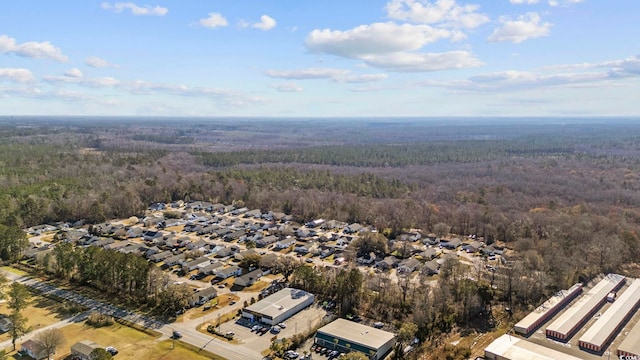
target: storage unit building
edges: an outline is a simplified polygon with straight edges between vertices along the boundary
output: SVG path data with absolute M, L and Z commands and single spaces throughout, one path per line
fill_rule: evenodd
M 338 319 L 320 328 L 317 332 L 314 341 L 318 345 L 344 353 L 352 351 L 357 351 L 363 353 L 373 360 L 383 359 L 392 349 L 395 342 L 395 334 L 344 319 Z
M 636 279 L 593 325 L 587 331 L 579 340 L 579 346 L 584 350 L 597 353 L 602 352 L 610 340 L 617 334 L 620 329 L 634 313 L 640 303 L 640 279 Z
M 500 337 L 490 344 L 485 350 L 485 354 L 484 358 L 487 360 L 548 360 L 580 360 L 579 358 L 560 352 L 556 350 L 539 345 L 514 336 L 504 334 Z
M 621 358 L 624 356 L 627 356 L 631 358 L 635 357 L 640 359 L 640 320 L 628 333 L 622 343 L 618 346 L 617 353 L 618 357 Z
M 285 288 L 242 310 L 242 316 L 253 321 L 260 321 L 269 325 L 275 325 L 286 320 L 308 306 L 312 305 L 314 301 L 314 295 L 299 289 L 289 288 Z
M 609 274 L 599 282 L 590 290 L 579 299 L 546 328 L 546 336 L 563 341 L 567 340 L 606 302 L 607 296 L 610 292 L 618 290 L 626 282 L 623 276 L 615 274 Z
M 516 324 L 515 324 L 514 329 L 516 332 L 525 336 L 529 334 L 540 325 L 546 321 L 582 292 L 582 284 L 575 284 L 569 289 L 560 291 Z

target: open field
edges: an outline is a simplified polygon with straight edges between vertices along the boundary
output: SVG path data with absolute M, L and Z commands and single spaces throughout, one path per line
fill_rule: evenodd
M 61 321 L 66 317 L 65 315 L 60 313 L 59 309 L 62 304 L 53 300 L 41 297 L 33 297 L 30 305 L 20 313 L 27 318 L 27 326 L 33 331 Z M 10 311 L 7 307 L 6 301 L 0 304 L 0 314 L 8 315 Z M 0 342 L 3 341 L 10 340 L 11 338 L 8 332 L 0 334 Z
M 119 352 L 116 359 L 123 360 L 153 359 L 172 360 L 178 360 L 187 359 L 191 360 L 212 359 L 224 359 L 206 351 L 202 351 L 198 353 L 198 349 L 191 349 L 191 347 L 179 341 L 175 341 L 175 348 L 172 349 L 172 340 L 167 340 L 159 341 L 159 337 L 154 337 L 129 327 L 117 323 L 111 326 L 100 328 L 94 328 L 83 323 L 79 324 L 72 324 L 61 328 L 65 338 L 65 342 L 54 358 L 57 359 L 62 359 L 70 354 L 70 347 L 75 343 L 82 340 L 90 340 L 94 341 L 101 346 L 114 346 Z M 18 356 L 13 358 L 20 359 Z

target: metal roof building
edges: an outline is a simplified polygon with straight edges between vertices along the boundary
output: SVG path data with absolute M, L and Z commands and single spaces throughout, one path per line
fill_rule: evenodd
M 578 358 L 525 340 L 517 337 L 505 334 L 494 341 L 485 349 L 485 354 L 484 358 L 488 360 L 572 360 L 581 360 Z
M 391 350 L 395 342 L 395 334 L 358 323 L 343 319 L 338 319 L 321 328 L 317 331 L 314 342 L 319 345 L 328 348 L 338 350 L 339 352 L 346 353 L 352 351 L 358 351 L 366 355 L 373 360 L 383 359 Z
M 551 317 L 572 300 L 583 290 L 581 284 L 576 284 L 567 290 L 561 290 L 532 312 L 520 321 L 514 326 L 514 330 L 518 333 L 526 336 L 527 335 L 541 324 Z
M 584 350 L 597 353 L 601 352 L 609 341 L 613 338 L 628 319 L 632 316 L 640 302 L 640 279 L 636 279 L 599 319 L 595 322 L 579 340 L 579 346 Z
M 308 306 L 312 305 L 314 301 L 314 295 L 299 289 L 289 288 L 285 288 L 277 292 L 250 306 L 242 310 L 242 316 L 252 320 L 257 320 L 270 325 L 275 325 L 287 319 Z
M 623 356 L 635 357 L 640 358 L 640 320 L 629 332 L 623 342 L 619 346 L 617 350 L 617 354 L 620 359 L 622 355 Z
M 579 299 L 546 328 L 546 336 L 564 341 L 569 339 L 606 301 L 606 298 L 609 293 L 618 289 L 626 282 L 623 276 L 615 274 L 609 274 Z

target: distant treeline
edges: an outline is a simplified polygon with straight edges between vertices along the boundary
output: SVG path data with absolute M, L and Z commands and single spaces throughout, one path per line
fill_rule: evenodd
M 573 154 L 575 150 L 573 146 L 559 143 L 539 143 L 531 141 L 484 140 L 480 141 L 465 141 L 433 142 L 393 145 L 386 144 L 326 146 L 295 149 L 266 151 L 262 150 L 252 150 L 228 152 L 208 153 L 199 152 L 194 154 L 200 156 L 204 165 L 215 167 L 227 167 L 245 164 L 283 163 L 298 163 L 366 167 L 400 167 L 412 165 L 427 165 L 443 163 L 465 163 L 500 159 L 510 156 L 531 156 Z

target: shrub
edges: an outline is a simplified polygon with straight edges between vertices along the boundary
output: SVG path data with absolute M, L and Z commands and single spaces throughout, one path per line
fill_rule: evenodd
M 97 312 L 92 312 L 88 317 L 86 321 L 87 324 L 96 328 L 101 327 L 109 326 L 114 324 L 114 321 L 112 317 L 107 315 L 102 314 Z

